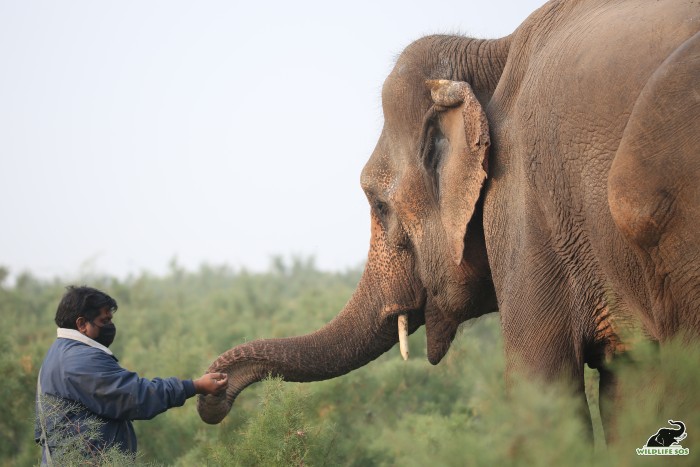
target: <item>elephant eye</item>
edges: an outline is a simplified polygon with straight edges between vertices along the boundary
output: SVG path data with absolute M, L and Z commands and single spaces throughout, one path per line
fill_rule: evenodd
M 376 201 L 374 205 L 377 214 L 380 218 L 384 219 L 388 213 L 388 208 L 387 204 L 381 201 Z

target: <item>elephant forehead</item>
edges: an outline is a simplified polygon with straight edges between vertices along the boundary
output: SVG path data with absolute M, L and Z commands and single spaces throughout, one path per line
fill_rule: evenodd
M 397 163 L 387 151 L 381 149 L 381 143 L 370 158 L 363 169 L 361 176 L 361 185 L 364 191 L 368 194 L 388 196 L 395 190 L 398 170 Z
M 403 137 L 419 132 L 423 116 L 431 104 L 429 91 L 422 74 L 417 73 L 409 75 L 397 76 L 393 73 L 385 81 L 382 90 L 382 107 L 386 126 L 395 132 L 403 133 Z

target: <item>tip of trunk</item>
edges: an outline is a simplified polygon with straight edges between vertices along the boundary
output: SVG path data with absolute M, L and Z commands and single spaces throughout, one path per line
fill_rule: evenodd
M 232 405 L 227 399 L 226 394 L 218 395 L 203 395 L 199 394 L 197 402 L 197 409 L 201 419 L 208 424 L 217 424 L 221 422 L 231 410 Z

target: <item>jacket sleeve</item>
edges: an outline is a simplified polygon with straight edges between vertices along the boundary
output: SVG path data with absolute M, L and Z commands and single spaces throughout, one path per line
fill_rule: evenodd
M 177 378 L 155 378 L 151 380 L 140 377 L 135 373 L 122 368 L 113 357 L 101 351 L 91 349 L 87 355 L 71 355 L 65 363 L 65 376 L 67 385 L 75 398 L 96 414 L 106 418 L 124 420 L 150 419 L 172 407 L 182 406 L 188 398 L 196 394 L 192 380 L 181 380 Z

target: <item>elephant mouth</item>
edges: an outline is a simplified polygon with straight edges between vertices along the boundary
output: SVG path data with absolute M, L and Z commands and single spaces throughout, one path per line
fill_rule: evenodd
M 447 318 L 436 306 L 426 300 L 420 308 L 396 312 L 390 316 L 389 326 L 397 330 L 400 353 L 405 361 L 409 358 L 408 336 L 418 330 L 422 325 L 426 325 L 427 356 L 430 363 L 437 366 L 449 349 L 461 322 Z

